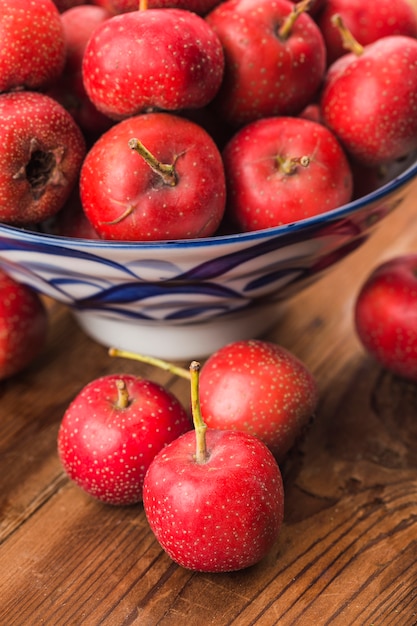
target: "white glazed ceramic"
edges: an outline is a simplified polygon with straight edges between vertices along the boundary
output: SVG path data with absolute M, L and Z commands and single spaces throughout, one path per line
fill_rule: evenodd
M 384 217 L 399 205 L 407 195 L 417 191 L 417 162 L 375 192 L 328 213 L 292 224 L 256 232 L 185 241 L 144 243 L 115 242 L 73 239 L 38 233 L 0 225 L 0 266 L 16 279 L 69 306 L 83 329 L 93 338 L 104 345 L 137 351 L 162 358 L 183 360 L 202 358 L 229 341 L 260 336 L 277 320 L 279 301 L 317 279 L 322 273 L 366 241 Z

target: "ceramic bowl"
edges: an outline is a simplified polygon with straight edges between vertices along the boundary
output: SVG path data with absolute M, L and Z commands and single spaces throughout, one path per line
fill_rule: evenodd
M 377 190 L 336 210 L 295 223 L 260 231 L 193 240 L 144 243 L 112 242 L 66 238 L 0 225 L 0 266 L 18 280 L 68 306 L 85 332 L 99 343 L 173 360 L 203 358 L 229 341 L 262 336 L 276 321 L 280 301 L 311 283 L 367 240 L 385 217 L 403 202 L 417 187 L 417 160 Z

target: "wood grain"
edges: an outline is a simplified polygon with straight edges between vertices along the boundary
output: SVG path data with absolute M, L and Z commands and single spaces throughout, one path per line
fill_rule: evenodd
M 0 384 L 0 625 L 11 626 L 109 626 L 248 625 L 412 626 L 417 624 L 417 386 L 385 372 L 361 349 L 353 328 L 352 312 L 355 295 L 370 270 L 383 259 L 417 249 L 417 204 L 412 200 L 389 216 L 373 238 L 301 294 L 278 306 L 276 327 L 265 337 L 289 348 L 309 366 L 319 382 L 320 402 L 314 419 L 282 467 L 286 491 L 286 522 L 273 550 L 259 565 L 245 571 L 230 574 L 210 575 L 189 572 L 173 564 L 156 543 L 146 521 L 142 507 L 113 507 L 100 504 L 81 492 L 64 476 L 56 452 L 56 435 L 65 408 L 79 390 L 91 379 L 110 372 L 131 372 L 165 384 L 188 405 L 187 382 L 139 363 L 109 358 L 106 349 L 86 337 L 65 308 L 48 300 L 51 324 L 47 348 L 35 364 L 23 374 Z

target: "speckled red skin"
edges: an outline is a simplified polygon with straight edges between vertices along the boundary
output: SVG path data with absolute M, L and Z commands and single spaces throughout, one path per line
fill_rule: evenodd
M 19 373 L 29 366 L 38 357 L 45 345 L 48 331 L 48 315 L 45 307 L 39 295 L 27 286 L 17 282 L 0 270 L 0 380 L 6 379 Z
M 284 490 L 279 468 L 271 453 L 259 439 L 242 432 L 207 429 L 206 438 L 209 457 L 205 463 L 199 465 L 194 458 L 196 444 L 194 431 L 190 431 L 172 443 L 156 456 L 145 477 L 143 496 L 144 509 L 151 528 L 162 547 L 175 562 L 188 569 L 207 572 L 224 572 L 238 570 L 254 565 L 267 555 L 276 541 L 282 524 L 284 508 Z
M 253 122 L 240 129 L 228 143 L 223 152 L 223 156 L 227 185 L 227 215 L 240 231 L 258 230 L 293 222 L 337 208 L 351 199 L 353 186 L 351 169 L 346 156 L 339 142 L 331 131 L 320 123 L 305 119 L 281 116 L 267 118 Z M 279 159 L 299 158 L 305 156 L 311 160 L 307 167 L 297 165 L 292 173 L 285 173 L 279 163 Z
M 201 108 L 210 102 L 218 91 L 223 75 L 224 62 L 223 49 L 218 38 L 204 19 L 192 12 L 179 9 L 148 9 L 114 16 L 96 29 L 86 48 L 83 63 L 83 79 L 87 94 L 98 109 L 108 116 L 118 120 L 150 110 L 160 110 L 177 111 L 188 108 Z
M 86 152 L 84 137 L 71 116 L 58 102 L 42 93 L 23 91 L 0 94 L 0 221 L 14 225 L 22 225 L 39 222 L 56 213 L 64 204 L 78 178 L 79 171 Z
M 88 239 L 92 239 L 96 240 L 100 238 L 87 218 L 83 210 L 79 194 L 79 187 L 76 185 L 67 201 L 61 210 L 54 216 L 42 224 L 43 232 L 66 237 Z
M 105 21 L 112 16 L 105 8 L 86 4 L 79 6 L 75 6 L 63 12 L 61 16 L 61 21 L 63 26 L 66 43 L 66 58 L 64 70 L 65 73 L 76 73 L 81 72 L 83 58 L 86 46 L 94 30 Z
M 166 445 L 191 428 L 191 422 L 184 408 L 172 394 L 156 383 L 127 374 L 110 374 L 92 381 L 83 388 L 67 409 L 63 417 L 58 434 L 58 454 L 63 467 L 70 478 L 89 495 L 105 503 L 115 505 L 130 505 L 141 501 L 144 476 L 155 455 Z M 129 405 L 124 409 L 117 406 L 118 393 L 116 384 L 119 379 L 125 381 L 130 399 Z
M 222 219 L 225 203 L 225 178 L 221 156 L 214 142 L 205 130 L 187 119 L 165 113 L 151 113 L 132 117 L 116 124 L 98 139 L 85 158 L 81 171 L 80 182 L 81 199 L 85 213 L 100 237 L 107 239 L 130 240 L 156 240 L 179 239 L 208 236 L 215 233 Z M 128 148 L 128 140 L 137 137 L 156 158 L 163 163 L 176 165 L 177 184 L 172 187 L 162 182 L 140 155 Z
M 65 33 L 67 53 L 65 66 L 60 76 L 53 83 L 46 93 L 57 100 L 69 111 L 89 142 L 93 142 L 97 137 L 108 129 L 114 122 L 102 113 L 98 111 L 86 93 L 82 76 L 82 62 L 86 45 L 94 29 L 112 15 L 103 8 L 91 5 L 83 4 L 79 6 L 75 6 L 63 12 L 61 18 Z
M 327 57 L 329 65 L 342 55 L 346 53 L 339 30 L 332 22 L 332 17 L 336 14 L 341 16 L 345 25 L 359 43 L 365 46 L 383 37 L 394 35 L 404 35 L 417 38 L 417 17 L 416 12 L 408 0 L 378 0 L 378 2 L 363 2 L 363 0 L 326 0 L 321 11 L 317 14 L 317 22 L 326 43 Z
M 275 115 L 297 115 L 313 99 L 322 83 L 326 66 L 326 55 L 323 37 L 312 17 L 305 13 L 298 17 L 288 38 L 282 40 L 277 33 L 283 22 L 293 10 L 294 4 L 285 0 L 229 0 L 218 5 L 205 18 L 220 38 L 225 51 L 225 70 L 222 85 L 213 103 L 220 115 L 228 122 L 237 127 L 257 119 Z
M 22 88 L 33 89 L 43 88 L 59 76 L 63 68 L 65 60 L 65 37 L 58 10 L 52 0 L 37 0 L 33 3 L 26 0 L 0 0 L 0 92 L 9 91 Z
M 368 353 L 386 369 L 404 378 L 417 381 L 417 254 L 406 254 L 388 260 L 375 268 L 364 283 L 356 299 L 354 315 L 356 331 L 361 342 Z
M 336 60 L 329 68 L 324 84 L 320 103 L 323 123 L 335 133 L 348 153 L 358 161 L 368 165 L 381 165 L 405 156 L 417 148 L 417 39 L 398 35 L 385 37 L 364 47 L 363 53 L 358 56 L 351 52 Z
M 242 430 L 258 437 L 266 444 L 279 462 L 283 459 L 313 415 L 318 401 L 318 393 L 316 381 L 306 366 L 292 354 L 279 345 L 260 340 L 245 340 L 232 343 L 221 348 L 210 356 L 203 365 L 200 376 L 200 397 L 202 417 L 209 428 Z
M 69 112 L 80 129 L 83 133 L 89 147 L 96 141 L 98 137 L 112 126 L 115 122 L 99 111 L 96 108 L 87 95 L 84 86 L 81 73 L 70 73 L 68 74 L 64 72 L 45 93 L 56 100 Z
M 220 0 L 148 0 L 148 8 L 178 8 L 192 11 L 200 15 L 204 15 L 220 2 Z M 93 0 L 92 4 L 104 7 L 115 15 L 118 14 L 134 11 L 138 9 L 138 0 Z

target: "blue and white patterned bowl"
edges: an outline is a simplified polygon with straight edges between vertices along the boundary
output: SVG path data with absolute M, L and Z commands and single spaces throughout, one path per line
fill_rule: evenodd
M 417 186 L 417 161 L 375 192 L 328 213 L 292 224 L 255 232 L 194 240 L 147 243 L 113 242 L 67 238 L 32 232 L 0 225 L 0 266 L 16 279 L 69 306 L 85 332 L 101 344 L 141 352 L 163 358 L 180 360 L 202 358 L 229 341 L 260 336 L 276 322 L 278 302 L 310 283 L 368 239 L 383 218 L 399 205 Z

